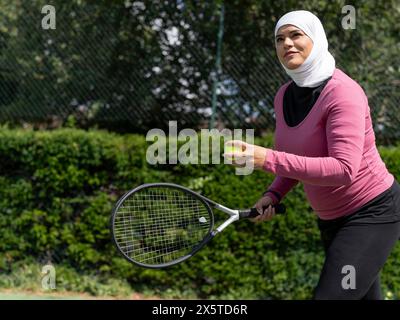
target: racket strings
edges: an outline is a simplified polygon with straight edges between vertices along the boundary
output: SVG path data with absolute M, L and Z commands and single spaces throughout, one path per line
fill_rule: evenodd
M 135 261 L 151 265 L 164 264 L 171 262 L 187 255 L 201 242 L 208 233 L 212 222 L 209 212 L 203 202 L 182 190 L 163 187 L 143 188 L 128 197 L 120 206 L 115 216 L 114 223 L 114 236 L 117 243 L 122 252 Z

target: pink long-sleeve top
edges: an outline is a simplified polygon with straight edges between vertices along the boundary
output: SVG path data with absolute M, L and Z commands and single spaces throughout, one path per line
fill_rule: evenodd
M 286 124 L 283 113 L 283 99 L 284 93 L 290 82 L 282 86 L 276 94 L 274 104 L 276 119 L 275 144 L 274 150 L 268 149 L 263 169 L 276 175 L 275 179 L 269 188 L 280 193 L 283 197 L 299 182 L 303 183 L 305 193 L 312 208 L 321 219 L 328 220 L 351 214 L 368 202 L 389 188 L 394 183 L 394 176 L 388 171 L 377 150 L 367 97 L 361 87 L 341 70 L 335 69 L 333 76 L 326 85 L 311 110 L 302 122 L 294 127 L 290 127 Z M 271 193 L 275 203 L 277 198 Z

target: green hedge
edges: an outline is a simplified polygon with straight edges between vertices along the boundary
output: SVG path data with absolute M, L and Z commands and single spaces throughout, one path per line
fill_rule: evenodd
M 254 204 L 273 176 L 259 170 L 248 176 L 236 176 L 233 167 L 225 165 L 178 165 L 152 166 L 147 164 L 145 157 L 148 144 L 143 136 L 133 135 L 120 135 L 99 131 L 85 131 L 73 129 L 63 129 L 45 132 L 2 128 L 0 132 L 0 254 L 0 272 L 10 272 L 16 263 L 30 256 L 37 261 L 48 261 L 69 265 L 82 274 L 88 273 L 127 280 L 134 290 L 149 290 L 162 295 L 168 291 L 177 297 L 193 296 L 204 298 L 306 299 L 311 297 L 313 288 L 316 284 L 323 261 L 323 254 L 314 214 L 310 211 L 301 185 L 296 186 L 284 200 L 288 208 L 287 215 L 275 218 L 267 223 L 258 224 L 242 221 L 232 225 L 208 246 L 187 262 L 164 270 L 148 270 L 133 266 L 120 257 L 111 243 L 108 226 L 111 209 L 117 198 L 126 191 L 142 183 L 161 181 L 178 183 L 192 188 L 229 207 L 248 207 Z M 383 276 L 384 288 L 393 292 L 395 297 L 400 297 L 400 247 L 397 246 L 384 269 Z M 400 148 L 380 148 L 380 152 L 390 171 L 400 178 Z M 260 145 L 270 146 L 272 138 L 255 141 Z M 223 214 L 218 214 L 217 222 L 225 218 Z

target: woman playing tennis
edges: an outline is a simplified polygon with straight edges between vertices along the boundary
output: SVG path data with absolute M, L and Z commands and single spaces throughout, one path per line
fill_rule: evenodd
M 252 145 L 237 141 L 231 141 L 232 145 L 240 147 L 243 151 L 225 155 L 239 160 L 243 164 L 243 157 L 254 162 L 254 167 L 273 173 L 276 177 L 263 196 L 255 205 L 260 214 L 254 221 L 260 222 L 271 219 L 275 213 L 271 205 L 279 203 L 297 183 L 302 182 L 309 203 L 318 216 L 318 224 L 324 246 L 326 257 L 314 295 L 314 299 L 381 299 L 379 273 L 400 235 L 400 187 L 393 175 L 388 171 L 377 150 L 367 97 L 359 84 L 335 66 L 335 60 L 328 50 L 328 43 L 321 21 L 309 11 L 292 11 L 280 18 L 275 29 L 276 50 L 279 61 L 292 80 L 281 87 L 276 94 L 274 104 L 276 117 L 275 150 Z M 349 286 L 343 285 L 343 278 L 351 271 L 355 277 Z M 264 212 L 262 207 L 269 207 Z

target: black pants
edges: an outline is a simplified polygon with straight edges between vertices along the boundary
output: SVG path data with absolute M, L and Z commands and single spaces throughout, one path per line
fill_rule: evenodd
M 319 219 L 318 224 L 321 234 L 321 238 L 324 246 L 326 257 L 319 281 L 314 293 L 314 299 L 382 299 L 381 294 L 379 274 L 390 253 L 400 236 L 400 185 L 395 181 L 392 187 L 349 216 L 327 221 Z

